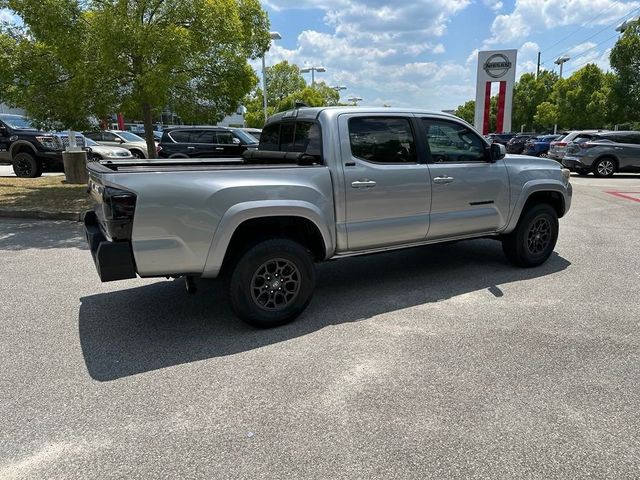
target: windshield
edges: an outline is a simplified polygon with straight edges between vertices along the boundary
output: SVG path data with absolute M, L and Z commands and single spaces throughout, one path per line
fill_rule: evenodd
M 0 119 L 11 128 L 16 129 L 27 129 L 36 130 L 31 121 L 31 120 L 25 117 L 17 115 L 12 115 L 4 114 L 0 115 Z
M 116 133 L 126 141 L 131 142 L 144 142 L 145 140 L 137 135 L 127 131 L 117 131 L 119 132 L 114 132 Z
M 244 143 L 249 144 L 254 144 L 258 143 L 258 142 L 255 137 L 242 130 L 238 129 L 234 129 L 233 131 L 236 136 L 241 139 Z
M 88 137 L 84 136 L 85 145 L 90 146 L 98 146 L 98 144 L 93 140 Z

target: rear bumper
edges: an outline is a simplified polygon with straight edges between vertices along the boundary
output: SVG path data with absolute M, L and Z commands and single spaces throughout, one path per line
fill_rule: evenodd
M 566 156 L 562 160 L 562 165 L 569 169 L 573 171 L 589 170 L 591 167 L 585 164 L 579 159 L 575 157 L 570 157 Z
M 106 239 L 99 227 L 97 218 L 94 211 L 87 211 L 84 218 L 85 230 L 85 235 L 98 273 L 102 282 L 106 282 L 132 278 L 136 278 L 136 270 L 131 243 L 127 241 L 112 242 Z

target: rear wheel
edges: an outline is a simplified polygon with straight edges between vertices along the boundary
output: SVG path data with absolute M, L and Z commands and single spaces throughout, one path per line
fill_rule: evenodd
M 598 160 L 594 163 L 593 168 L 593 172 L 596 177 L 611 177 L 615 172 L 617 168 L 616 162 L 611 158 L 606 157 Z
M 557 213 L 553 207 L 546 203 L 534 204 L 523 213 L 514 231 L 502 238 L 503 251 L 507 257 L 513 264 L 523 267 L 533 267 L 544 263 L 550 256 L 556 244 L 558 233 L 558 218 Z
M 145 157 L 141 151 L 137 150 L 131 150 L 131 153 L 134 158 L 139 159 L 144 159 Z
M 32 154 L 25 152 L 18 152 L 13 159 L 13 169 L 16 176 L 24 178 L 34 178 L 42 176 L 43 167 L 42 162 L 34 157 Z
M 310 301 L 315 287 L 315 269 L 309 252 L 298 243 L 287 239 L 271 239 L 259 243 L 249 249 L 237 262 L 229 280 L 229 296 L 232 309 L 239 318 L 252 325 L 261 328 L 269 328 L 285 324 L 293 320 L 302 313 Z

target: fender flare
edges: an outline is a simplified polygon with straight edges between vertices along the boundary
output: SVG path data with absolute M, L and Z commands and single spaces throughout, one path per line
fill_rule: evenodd
M 503 232 L 508 233 L 515 229 L 527 201 L 532 194 L 539 192 L 555 192 L 561 195 L 564 205 L 565 212 L 569 209 L 570 203 L 570 198 L 568 195 L 568 188 L 560 180 L 538 179 L 534 179 L 526 182 L 523 186 L 520 194 L 515 204 L 509 220 Z
M 16 150 L 22 147 L 28 147 L 29 150 L 35 155 L 37 155 L 37 151 L 35 147 L 29 142 L 24 140 L 18 140 L 14 142 L 10 145 L 9 151 L 12 162 Z
M 232 237 L 239 226 L 245 221 L 258 218 L 273 217 L 299 217 L 311 221 L 321 234 L 325 247 L 325 258 L 329 258 L 335 249 L 333 237 L 327 225 L 334 219 L 328 219 L 316 205 L 305 201 L 277 200 L 261 200 L 235 204 L 224 213 L 214 233 L 203 272 L 202 277 L 215 277 L 219 273 Z

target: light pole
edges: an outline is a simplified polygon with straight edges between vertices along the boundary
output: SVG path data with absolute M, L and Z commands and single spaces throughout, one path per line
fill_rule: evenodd
M 562 56 L 557 58 L 554 62 L 555 64 L 560 66 L 560 70 L 559 77 L 562 78 L 563 68 L 564 63 L 565 63 L 570 60 L 570 56 L 564 55 Z
M 338 93 L 338 102 L 339 104 L 340 96 L 340 91 L 342 90 L 346 90 L 347 88 L 346 86 L 338 85 L 334 86 L 329 87 L 334 90 Z
M 560 66 L 560 68 L 559 77 L 562 78 L 563 70 L 563 64 L 570 60 L 570 56 L 564 55 L 559 57 L 554 61 L 555 64 Z M 554 134 L 557 134 L 557 123 L 555 123 L 554 126 Z
M 617 26 L 615 30 L 620 33 L 624 33 L 625 30 L 630 26 L 636 23 L 640 20 L 640 17 L 633 17 L 624 21 L 624 22 Z
M 265 123 L 268 117 L 267 108 L 267 92 L 266 69 L 265 62 L 266 50 L 262 56 L 262 69 L 263 91 L 263 103 L 264 117 Z M 279 32 L 270 32 L 270 36 L 271 40 L 279 40 L 282 38 Z
M 351 102 L 352 102 L 354 106 L 357 106 L 357 102 L 363 100 L 363 98 L 358 96 L 351 96 L 346 99 Z
M 300 71 L 302 73 L 306 73 L 311 72 L 312 76 L 312 87 L 315 83 L 315 75 L 314 77 L 315 72 L 317 72 L 321 73 L 326 72 L 326 68 L 321 66 L 311 66 L 309 67 L 301 68 Z

